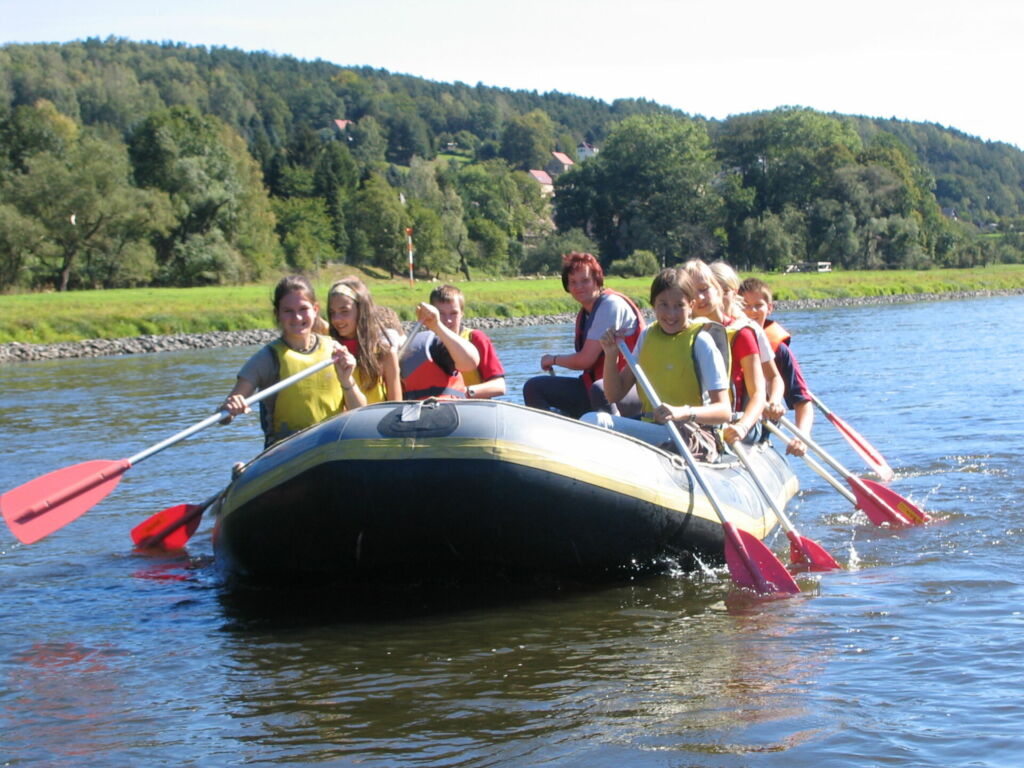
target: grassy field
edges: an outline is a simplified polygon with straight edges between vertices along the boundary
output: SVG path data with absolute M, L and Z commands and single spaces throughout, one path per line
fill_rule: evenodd
M 149 334 L 196 333 L 221 330 L 242 330 L 272 327 L 271 304 L 272 283 L 258 285 L 192 288 L 155 288 L 0 295 L 0 342 L 47 343 L 95 338 L 118 338 Z M 777 300 L 820 299 L 987 290 L 1024 290 L 1024 265 L 1002 265 L 962 270 L 859 272 L 837 272 L 821 274 L 758 274 L 773 287 Z M 457 283 L 467 296 L 469 317 L 511 317 L 572 312 L 578 307 L 563 290 L 558 277 L 535 279 L 479 280 Z M 403 319 L 411 319 L 416 302 L 427 299 L 432 283 L 419 281 L 411 288 L 405 279 L 375 279 L 362 273 L 377 302 L 394 308 Z M 624 292 L 646 307 L 650 278 L 608 278 L 608 285 Z M 319 276 L 314 283 L 322 296 L 333 280 L 358 270 L 341 267 Z

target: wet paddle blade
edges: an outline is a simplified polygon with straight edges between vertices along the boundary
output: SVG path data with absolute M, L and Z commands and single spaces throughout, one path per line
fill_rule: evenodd
M 7 492 L 0 496 L 0 509 L 6 522 L 14 535 L 23 543 L 30 544 L 45 537 L 76 519 L 105 498 L 119 483 L 122 475 L 132 465 L 126 460 L 95 460 L 60 469 L 37 478 Z
M 898 512 L 912 524 L 922 524 L 928 522 L 931 518 L 925 512 L 908 500 L 888 487 L 872 480 L 862 479 L 861 481 L 883 501 Z
M 821 571 L 838 570 L 842 568 L 829 553 L 816 542 L 793 531 L 788 531 L 787 535 L 790 541 L 790 557 L 791 563 L 805 565 L 812 571 Z
M 132 529 L 131 536 L 134 544 L 140 549 L 155 548 L 170 550 L 183 548 L 194 533 L 201 520 L 201 516 L 207 505 L 181 504 L 157 513 Z
M 894 478 L 894 472 L 884 458 L 869 442 L 847 423 L 830 411 L 826 416 L 832 422 L 847 441 L 862 458 L 871 470 L 875 472 L 883 481 L 888 482 Z
M 725 549 L 726 561 L 733 580 L 738 584 L 762 594 L 783 593 L 796 594 L 801 590 L 789 572 L 765 544 L 748 532 L 738 529 L 731 523 L 725 521 Z
M 872 523 L 880 526 L 887 523 L 896 526 L 906 525 L 910 521 L 868 488 L 863 480 L 850 474 L 846 479 L 852 490 L 856 499 L 856 507 L 864 512 Z

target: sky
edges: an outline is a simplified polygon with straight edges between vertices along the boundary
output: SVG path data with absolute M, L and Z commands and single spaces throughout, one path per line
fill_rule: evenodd
M 1019 0 L 931 0 L 860 0 L 844 3 L 815 0 L 443 0 L 244 0 L 179 0 L 164 4 L 134 0 L 0 0 L 0 43 L 58 42 L 112 36 L 141 41 L 169 41 L 263 51 L 342 65 L 369 66 L 439 81 L 568 93 L 601 99 L 646 98 L 691 114 L 714 118 L 783 106 L 803 106 L 822 111 L 936 123 L 987 140 L 1006 142 L 1024 150 L 1024 110 L 1020 105 L 1020 78 L 1024 68 L 1024 3 Z

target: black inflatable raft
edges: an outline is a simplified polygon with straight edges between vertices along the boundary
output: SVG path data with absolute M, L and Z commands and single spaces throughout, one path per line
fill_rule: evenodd
M 587 580 L 605 579 L 675 567 L 692 568 L 696 562 L 719 563 L 723 561 L 723 533 L 716 514 L 679 457 L 626 436 L 549 413 L 502 401 L 459 400 L 377 404 L 337 416 L 273 446 L 251 462 L 225 492 L 218 506 L 214 540 L 219 563 L 230 575 L 251 581 L 290 582 L 362 581 L 412 583 L 455 575 L 493 582 L 525 576 L 547 575 Z M 777 522 L 740 464 L 731 462 L 707 467 L 705 474 L 733 524 L 763 539 Z M 781 507 L 799 486 L 784 459 L 767 444 L 749 452 L 762 479 Z

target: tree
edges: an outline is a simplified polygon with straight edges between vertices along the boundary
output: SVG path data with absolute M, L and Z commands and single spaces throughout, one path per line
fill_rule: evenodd
M 554 126 L 549 116 L 540 110 L 534 110 L 526 114 L 512 118 L 506 124 L 502 132 L 500 154 L 512 167 L 523 171 L 535 168 L 543 168 L 550 158 L 550 152 L 554 144 Z
M 187 285 L 196 282 L 248 280 L 266 274 L 281 258 L 274 231 L 275 223 L 259 171 L 240 138 L 215 118 L 183 107 L 176 107 L 149 116 L 132 135 L 129 147 L 137 183 L 141 186 L 161 190 L 170 196 L 177 222 L 166 235 L 157 239 L 157 259 L 161 266 L 161 282 Z M 217 252 L 216 258 L 200 257 L 198 265 L 188 261 L 203 252 L 200 242 Z M 222 264 L 221 273 L 213 272 L 211 264 Z
M 601 155 L 560 176 L 556 183 L 556 221 L 560 230 L 576 227 L 583 229 L 599 243 L 603 259 L 608 263 L 640 249 L 653 251 L 662 263 L 670 263 L 689 256 L 707 256 L 714 252 L 718 242 L 713 233 L 722 201 L 712 182 L 717 168 L 704 125 L 692 121 L 656 115 L 630 117 L 614 128 Z
M 379 174 L 372 174 L 355 195 L 352 225 L 362 235 L 355 240 L 357 247 L 366 249 L 357 255 L 366 262 L 387 269 L 392 276 L 401 273 L 406 257 L 406 239 L 405 230 L 409 223 L 405 212 L 399 200 L 398 191 L 393 188 Z
M 92 284 L 88 278 L 78 274 L 81 260 L 87 253 L 111 257 L 116 254 L 148 258 L 148 237 L 165 232 L 170 220 L 168 200 L 160 193 L 135 189 L 129 182 L 129 165 L 124 147 L 84 134 L 58 154 L 52 151 L 37 152 L 23 160 L 24 172 L 9 174 L 3 185 L 0 197 L 19 214 L 21 234 L 10 243 L 23 255 L 11 257 L 13 263 L 26 264 L 25 256 L 31 252 L 35 275 L 30 279 L 34 285 L 46 279 L 60 292 L 74 285 Z M 40 234 L 48 245 L 32 247 L 25 240 L 24 218 L 34 220 L 32 230 Z M 135 274 L 140 281 L 152 276 Z

